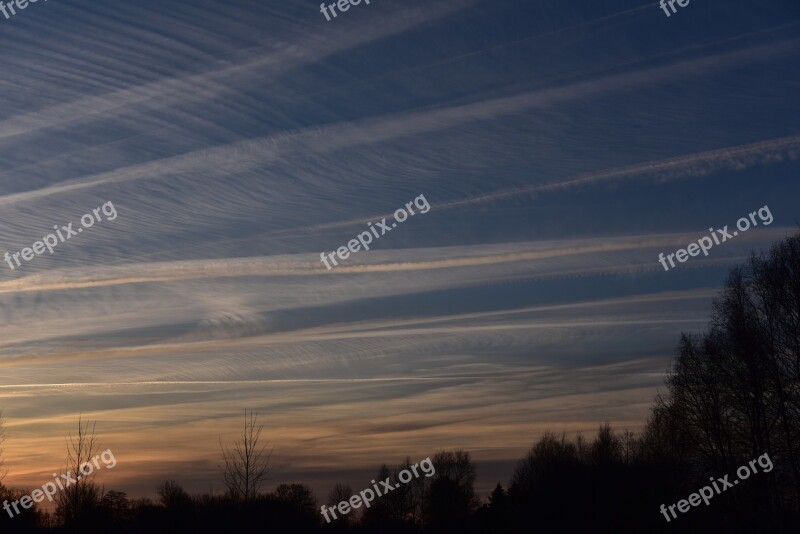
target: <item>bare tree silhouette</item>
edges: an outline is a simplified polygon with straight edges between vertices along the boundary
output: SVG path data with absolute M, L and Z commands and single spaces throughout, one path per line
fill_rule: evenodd
M 62 523 L 68 525 L 78 522 L 98 506 L 101 491 L 93 481 L 96 472 L 91 464 L 92 459 L 97 456 L 100 447 L 95 430 L 96 422 L 83 421 L 80 415 L 78 422 L 77 436 L 71 433 L 65 438 L 67 449 L 66 465 L 64 469 L 64 474 L 73 476 L 75 481 L 64 483 L 65 488 L 56 495 L 56 515 Z M 88 465 L 91 469 L 84 469 Z
M 271 470 L 270 461 L 272 451 L 266 451 L 267 442 L 263 446 L 259 445 L 263 425 L 257 425 L 257 415 L 245 410 L 244 427 L 240 436 L 231 447 L 224 446 L 220 439 L 220 445 L 223 458 L 223 465 L 219 466 L 223 473 L 224 480 L 230 497 L 235 501 L 247 505 L 254 501 L 266 480 L 268 475 Z
M 800 341 L 800 233 L 776 243 L 767 253 L 752 254 L 748 263 L 732 269 L 719 296 L 714 302 L 708 332 L 681 335 L 674 366 L 666 379 L 667 392 L 658 398 L 643 435 L 643 448 L 652 460 L 682 464 L 703 476 L 729 472 L 748 460 L 765 453 L 777 460 L 774 472 L 758 478 L 729 497 L 731 525 L 740 526 L 745 519 L 753 523 L 780 517 L 789 508 L 800 509 Z
M 352 486 L 337 483 L 328 495 L 327 504 L 330 508 L 335 508 L 341 501 L 348 501 L 353 494 Z M 343 524 L 351 522 L 354 514 L 344 514 L 339 517 L 339 522 Z

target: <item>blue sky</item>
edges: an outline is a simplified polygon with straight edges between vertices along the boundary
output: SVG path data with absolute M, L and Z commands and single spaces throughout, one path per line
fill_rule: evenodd
M 635 430 L 643 424 L 681 332 L 705 328 L 711 301 L 731 266 L 797 229 L 800 143 L 800 5 L 793 1 L 693 2 L 667 18 L 655 2 L 372 0 L 326 22 L 315 2 L 84 2 L 53 0 L 34 4 L 0 24 L 0 229 L 0 253 L 18 251 L 108 201 L 119 214 L 14 270 L 0 263 L 0 405 L 8 422 L 8 484 L 38 486 L 63 462 L 63 437 L 81 414 L 96 421 L 103 446 L 114 450 L 119 466 L 100 476 L 106 485 L 136 495 L 152 494 L 157 482 L 171 476 L 193 491 L 220 490 L 218 443 L 235 437 L 244 408 L 259 411 L 277 460 L 273 481 L 309 481 L 321 497 L 339 480 L 361 488 L 379 464 L 424 458 L 443 448 L 467 448 L 478 461 L 480 493 L 508 479 L 514 463 L 543 431 L 591 432 L 603 421 Z M 421 193 L 432 205 L 329 272 L 319 261 L 320 252 L 334 250 Z M 775 220 L 770 226 L 760 225 L 666 273 L 656 260 L 767 204 Z

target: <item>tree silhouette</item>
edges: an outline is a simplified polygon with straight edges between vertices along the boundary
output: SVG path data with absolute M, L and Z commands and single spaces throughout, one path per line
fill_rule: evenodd
M 274 496 L 278 503 L 282 505 L 281 512 L 286 517 L 285 521 L 293 525 L 302 531 L 302 529 L 309 529 L 317 526 L 321 518 L 317 506 L 317 502 L 311 489 L 306 484 L 293 483 L 288 484 L 280 484 L 275 491 Z
M 362 518 L 363 523 L 371 530 L 386 530 L 389 524 L 393 522 L 395 518 L 391 517 L 391 511 L 387 501 L 381 497 L 376 497 L 371 506 L 363 511 Z M 382 464 L 373 480 L 377 481 L 381 481 L 391 476 L 388 465 Z
M 99 504 L 100 509 L 105 513 L 109 522 L 114 523 L 129 519 L 130 513 L 130 502 L 125 492 L 110 490 L 104 495 Z
M 242 502 L 245 506 L 252 502 L 259 493 L 271 469 L 270 465 L 271 451 L 266 451 L 267 443 L 260 447 L 259 443 L 263 425 L 257 425 L 257 415 L 245 410 L 244 427 L 239 439 L 235 440 L 233 447 L 227 447 L 220 444 L 223 460 L 222 470 L 225 483 L 229 494 L 234 501 Z
M 66 438 L 67 456 L 63 473 L 67 475 L 71 474 L 75 478 L 75 482 L 65 483 L 64 489 L 58 492 L 56 498 L 56 514 L 60 522 L 69 526 L 75 526 L 86 520 L 88 515 L 96 509 L 99 502 L 101 491 L 93 481 L 96 471 L 91 462 L 100 449 L 95 430 L 96 422 L 84 421 L 79 415 L 77 433 L 74 437 L 71 431 Z
M 335 508 L 341 501 L 348 501 L 353 494 L 353 490 L 350 486 L 337 483 L 328 495 L 327 504 L 329 508 Z M 343 515 L 338 517 L 337 522 L 343 524 L 347 524 L 353 521 L 354 513 L 352 510 L 351 513 Z
M 186 506 L 190 503 L 190 496 L 179 483 L 173 480 L 167 480 L 158 486 L 157 491 L 162 505 L 166 508 L 182 508 Z
M 782 517 L 800 508 L 800 377 L 800 233 L 773 245 L 767 253 L 752 254 L 748 262 L 732 269 L 719 295 L 713 302 L 709 329 L 701 334 L 681 334 L 674 364 L 665 381 L 668 390 L 658 397 L 642 437 L 642 451 L 650 460 L 672 465 L 678 478 L 703 480 L 710 476 L 733 472 L 736 468 L 765 453 L 776 462 L 774 470 L 756 477 L 715 504 L 724 521 L 719 520 L 716 527 L 747 528 L 777 527 Z
M 457 531 L 465 527 L 469 516 L 477 507 L 478 503 L 474 489 L 474 484 L 476 476 L 476 468 L 468 452 L 461 450 L 454 451 L 442 451 L 434 455 L 432 462 L 435 467 L 436 471 L 427 493 L 426 512 L 426 522 L 436 531 L 446 532 Z
M 624 448 L 622 440 L 614 434 L 609 423 L 604 423 L 600 428 L 597 435 L 590 448 L 589 452 L 592 463 L 599 466 L 607 466 L 622 463 L 624 457 L 623 452 Z
M 38 505 L 34 503 L 32 507 L 27 509 L 18 504 L 19 514 L 14 513 L 12 518 L 6 511 L 0 508 L 0 532 L 7 533 L 14 533 L 19 532 L 23 533 L 34 532 L 37 525 L 44 525 L 45 515 L 41 511 Z M 28 494 L 29 496 L 29 491 L 18 488 L 9 488 L 4 486 L 0 486 L 0 503 L 6 501 L 11 502 L 18 501 Z

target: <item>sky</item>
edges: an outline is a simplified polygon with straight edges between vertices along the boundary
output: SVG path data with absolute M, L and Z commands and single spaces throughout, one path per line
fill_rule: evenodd
M 515 463 L 545 431 L 591 434 L 605 420 L 620 429 L 640 430 L 668 369 L 681 333 L 706 329 L 711 303 L 731 267 L 797 230 L 800 156 L 800 5 L 795 0 L 692 2 L 668 17 L 656 2 L 568 0 L 371 0 L 327 20 L 315 1 L 52 1 L 33 4 L 0 22 L 0 254 L 19 252 L 71 222 L 80 231 L 26 262 L 0 262 L 0 406 L 7 423 L 7 486 L 41 487 L 65 461 L 65 438 L 81 417 L 95 422 L 101 446 L 113 450 L 118 465 L 96 475 L 105 488 L 152 496 L 158 483 L 172 477 L 192 492 L 222 492 L 219 445 L 236 439 L 246 409 L 258 412 L 275 464 L 267 489 L 281 482 L 308 482 L 322 501 L 336 481 L 367 488 L 379 465 L 421 460 L 441 450 L 466 449 L 478 463 L 478 495 L 509 479 Z M 666 271 L 658 259 L 766 207 L 757 225 Z M 329 270 L 319 256 L 338 249 L 417 198 L 416 213 Z M 82 228 L 80 217 L 104 206 L 91 227 Z

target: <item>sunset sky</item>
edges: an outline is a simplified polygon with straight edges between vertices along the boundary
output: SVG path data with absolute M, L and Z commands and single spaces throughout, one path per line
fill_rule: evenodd
M 426 458 L 443 449 L 466 448 L 478 462 L 478 495 L 509 479 L 515 463 L 545 430 L 592 433 L 604 420 L 621 429 L 639 430 L 662 383 L 680 334 L 706 328 L 711 301 L 731 266 L 796 230 L 800 221 L 800 5 L 796 0 L 693 2 L 668 18 L 655 1 L 371 0 L 327 22 L 315 1 L 53 1 L 33 3 L 0 25 L 0 254 L 17 252 L 109 201 L 119 213 L 14 269 L 0 262 L 0 406 L 7 423 L 7 485 L 34 487 L 49 481 L 65 460 L 64 438 L 80 417 L 96 420 L 101 446 L 115 452 L 116 468 L 99 473 L 96 481 L 134 497 L 154 494 L 156 483 L 173 477 L 192 492 L 223 491 L 218 443 L 235 439 L 246 408 L 259 412 L 275 463 L 268 490 L 281 482 L 307 482 L 322 500 L 336 481 L 367 488 L 379 464 Z M 329 272 L 319 254 L 333 251 L 421 194 L 430 202 L 431 212 L 415 215 Z M 665 272 L 657 255 L 671 253 L 765 206 L 775 218 Z

